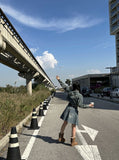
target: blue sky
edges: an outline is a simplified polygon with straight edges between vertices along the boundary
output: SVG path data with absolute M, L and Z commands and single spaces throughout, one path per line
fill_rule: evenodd
M 55 0 L 22 0 L 18 1 L 14 0 L 0 0 L 0 6 L 16 29 L 24 41 L 43 68 L 55 85 L 59 85 L 58 84 L 55 77 L 59 75 L 64 82 L 67 79 L 71 79 L 82 75 L 94 73 L 105 73 L 110 72 L 104 68 L 110 66 L 116 66 L 115 36 L 110 35 L 109 21 L 109 17 L 108 0 L 98 0 L 100 1 L 92 0 Z M 25 85 L 25 79 L 18 77 L 18 72 L 0 63 L 0 86 L 6 86 L 6 84 L 14 85 L 16 81 L 16 85 Z

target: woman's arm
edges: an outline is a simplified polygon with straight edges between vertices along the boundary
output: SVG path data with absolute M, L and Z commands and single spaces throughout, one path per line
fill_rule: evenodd
M 64 90 L 68 92 L 70 91 L 70 87 L 66 85 L 61 81 L 59 76 L 56 76 L 56 78 Z
M 84 108 L 91 108 L 92 107 L 93 109 L 94 105 L 95 104 L 89 103 L 91 104 L 83 104 L 83 97 L 80 93 L 79 103 L 79 107 Z

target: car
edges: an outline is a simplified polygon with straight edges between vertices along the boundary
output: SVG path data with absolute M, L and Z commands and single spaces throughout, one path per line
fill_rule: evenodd
M 86 87 L 82 88 L 81 92 L 83 96 L 85 96 L 89 97 L 91 93 L 91 89 L 87 88 L 89 87 Z
M 119 97 L 119 88 L 115 88 L 111 93 L 112 97 Z
M 104 96 L 110 96 L 111 91 L 112 91 L 111 87 L 105 87 L 104 89 L 103 87 L 102 94 Z

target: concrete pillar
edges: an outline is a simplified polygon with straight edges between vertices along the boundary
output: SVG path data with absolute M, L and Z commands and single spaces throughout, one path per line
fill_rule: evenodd
M 27 91 L 28 95 L 32 95 L 32 79 L 31 78 L 27 78 L 26 81 Z
M 0 32 L 0 51 L 3 50 L 3 52 L 6 48 L 6 44 L 3 40 L 3 38 Z

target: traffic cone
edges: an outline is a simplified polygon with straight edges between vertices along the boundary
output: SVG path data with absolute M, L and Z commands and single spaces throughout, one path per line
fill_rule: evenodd
M 43 105 L 41 104 L 39 108 L 39 115 L 37 116 L 44 116 Z
M 9 145 L 7 155 L 7 159 L 5 160 L 21 160 L 21 158 L 19 146 L 17 134 L 16 127 L 12 127 L 11 129 L 11 133 L 9 141 Z
M 50 97 L 47 98 L 47 102 L 49 105 L 50 99 Z
M 48 102 L 44 101 L 43 106 L 43 110 L 47 110 L 47 103 Z
M 31 122 L 30 129 L 39 129 L 37 120 L 37 116 L 35 108 L 34 108 L 32 113 L 32 117 Z
M 45 101 L 48 107 L 49 102 L 47 98 Z
M 49 105 L 50 100 L 49 97 L 46 99 L 47 103 L 47 110 L 49 108 L 50 104 Z
M 54 98 L 54 93 L 52 93 L 52 98 Z
M 50 101 L 48 96 L 47 101 L 49 105 L 49 101 Z

